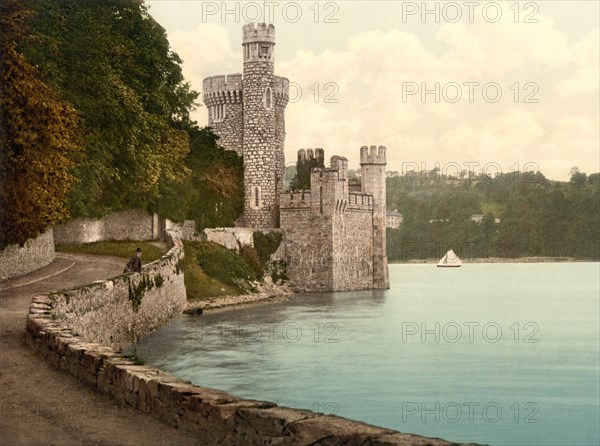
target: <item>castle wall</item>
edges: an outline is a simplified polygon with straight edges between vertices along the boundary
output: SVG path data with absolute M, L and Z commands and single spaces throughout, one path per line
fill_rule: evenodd
M 335 215 L 333 222 L 333 291 L 343 291 L 369 289 L 373 289 L 373 262 L 372 215 L 369 210 L 346 210 Z
M 331 216 L 325 216 L 313 211 L 311 193 L 305 192 L 303 202 L 301 193 L 290 194 L 286 193 L 281 195 L 282 206 L 280 210 L 281 228 L 285 233 L 285 247 L 287 270 L 290 288 L 296 292 L 310 292 L 331 291 L 333 287 L 333 271 L 331 267 L 333 263 L 333 221 Z
M 141 210 L 129 210 L 121 212 L 110 214 L 100 219 L 80 218 L 54 228 L 54 241 L 57 245 L 66 244 L 79 244 L 110 240 L 150 240 L 162 238 L 164 229 L 164 222 L 157 216 Z
M 244 66 L 243 75 L 244 80 L 243 103 L 243 112 L 244 116 L 243 131 L 244 136 L 243 144 L 244 180 L 245 200 L 243 220 L 244 226 L 259 228 L 272 228 L 277 226 L 276 189 L 275 118 L 274 87 L 274 50 L 275 30 L 273 25 L 257 24 L 248 24 L 243 27 Z
M 274 76 L 274 89 L 275 111 L 275 136 L 274 140 L 275 162 L 276 181 L 275 206 L 277 210 L 276 221 L 276 225 L 279 226 L 279 196 L 285 189 L 284 185 L 285 165 L 284 151 L 285 143 L 285 108 L 288 102 L 289 80 L 283 77 L 278 76 Z

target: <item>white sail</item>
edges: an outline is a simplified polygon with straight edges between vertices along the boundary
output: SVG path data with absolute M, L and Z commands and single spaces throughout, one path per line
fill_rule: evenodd
M 438 263 L 437 266 L 444 267 L 457 267 L 462 265 L 462 261 L 459 258 L 454 252 L 453 250 L 449 250 L 444 256 Z

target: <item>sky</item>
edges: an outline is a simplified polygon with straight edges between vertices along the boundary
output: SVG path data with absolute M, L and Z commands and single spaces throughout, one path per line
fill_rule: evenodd
M 568 180 L 573 166 L 588 174 L 600 171 L 599 24 L 599 1 L 440 1 L 249 1 L 146 0 L 151 16 L 165 28 L 172 48 L 183 59 L 183 74 L 197 92 L 202 92 L 202 80 L 208 76 L 242 72 L 242 26 L 249 22 L 270 22 L 276 27 L 275 73 L 291 80 L 290 101 L 286 110 L 286 163 L 293 164 L 300 148 L 323 148 L 327 159 L 335 154 L 348 157 L 351 169 L 359 168 L 359 148 L 364 145 L 386 145 L 389 171 L 403 172 L 436 168 L 452 176 L 458 169 L 487 173 L 493 177 L 497 172 L 538 171 L 553 180 Z M 207 110 L 202 104 L 192 116 L 202 126 L 208 123 Z

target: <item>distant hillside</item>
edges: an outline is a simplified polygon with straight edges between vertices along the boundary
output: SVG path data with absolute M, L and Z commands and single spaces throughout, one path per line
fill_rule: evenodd
M 465 172 L 461 178 L 440 175 L 438 170 L 401 175 L 396 172 L 389 172 L 387 180 L 387 201 L 389 210 L 398 210 L 404 217 L 402 228 L 388 230 L 388 258 L 392 261 L 441 257 L 448 249 L 453 249 L 459 256 L 467 258 L 485 257 L 563 256 L 598 260 L 600 256 L 600 173 L 587 175 L 574 169 L 570 182 L 549 181 L 540 173 L 514 172 L 499 175 L 494 178 Z M 474 214 L 484 214 L 480 222 L 470 219 Z

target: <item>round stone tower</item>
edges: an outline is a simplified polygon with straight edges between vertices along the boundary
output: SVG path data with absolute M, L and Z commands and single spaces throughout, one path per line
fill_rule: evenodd
M 279 172 L 279 162 L 276 128 L 276 112 L 274 62 L 275 29 L 272 24 L 258 23 L 243 26 L 243 52 L 244 56 L 243 71 L 243 151 L 245 200 L 243 220 L 244 227 L 271 228 L 278 226 L 278 184 L 284 173 Z

